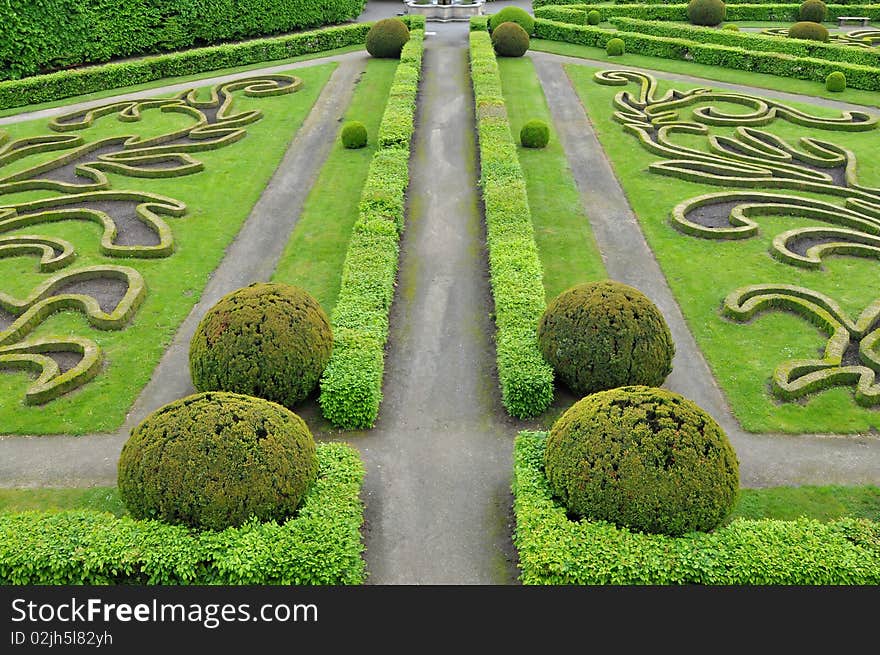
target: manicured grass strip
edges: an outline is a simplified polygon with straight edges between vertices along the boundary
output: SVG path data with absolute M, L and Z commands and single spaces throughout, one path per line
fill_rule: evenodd
M 554 498 L 543 470 L 543 461 L 546 433 L 522 431 L 515 441 L 513 490 L 516 525 L 514 539 L 520 558 L 521 579 L 524 584 L 654 584 L 769 585 L 880 584 L 880 524 L 863 519 L 845 518 L 824 523 L 811 519 L 798 519 L 793 521 L 736 519 L 710 533 L 692 533 L 679 537 L 635 533 L 606 522 L 570 519 L 565 508 Z
M 545 148 L 538 149 L 518 147 L 517 153 L 526 181 L 529 204 L 543 270 L 543 284 L 547 298 L 552 298 L 574 285 L 607 277 L 605 269 L 577 188 L 568 165 L 564 151 L 553 129 L 553 121 L 532 62 L 529 58 L 504 58 L 497 59 L 507 111 L 513 135 L 519 135 L 520 130 L 527 121 L 534 119 L 542 120 L 551 126 L 551 140 Z
M 526 183 L 508 121 L 495 54 L 488 32 L 473 30 L 470 34 L 471 73 L 475 99 L 480 156 L 482 192 L 485 211 L 491 285 L 495 304 L 497 368 L 504 406 L 511 415 L 520 418 L 539 415 L 553 400 L 553 372 L 538 350 L 536 334 L 538 322 L 545 308 L 543 274 L 533 228 Z
M 758 489 L 742 489 L 737 503 L 731 515 L 731 519 L 757 519 L 768 518 L 784 520 L 792 520 L 803 517 L 819 520 L 825 522 L 847 517 L 868 519 L 880 523 L 880 486 L 842 486 L 832 485 L 827 486 L 782 487 Z
M 273 281 L 297 285 L 305 289 L 314 296 L 329 315 L 335 306 L 340 284 L 340 276 L 353 226 L 358 216 L 358 202 L 374 155 L 378 149 L 377 143 L 379 126 L 397 66 L 397 59 L 369 59 L 365 73 L 358 83 L 343 121 L 359 120 L 366 125 L 369 141 L 364 149 L 346 149 L 337 138 L 316 182 L 310 192 L 296 226 L 273 276 Z
M 350 429 L 372 427 L 377 417 L 382 395 L 382 381 L 384 370 L 384 349 L 388 334 L 389 314 L 398 267 L 399 241 L 404 222 L 405 196 L 409 181 L 408 165 L 422 60 L 424 30 L 412 30 L 409 42 L 404 46 L 379 129 L 379 149 L 373 157 L 359 203 L 358 216 L 344 262 L 338 299 L 331 316 L 334 339 L 333 353 L 321 380 L 319 401 L 324 417 L 336 426 Z
M 0 82 L 0 109 L 51 101 L 112 88 L 130 86 L 160 79 L 262 62 L 287 59 L 295 56 L 363 44 L 372 22 L 353 24 L 282 36 L 190 50 L 92 67 L 69 70 L 12 81 Z M 424 27 L 424 16 L 403 17 L 412 28 Z
M 628 51 L 668 59 L 681 59 L 686 57 L 689 61 L 721 67 L 753 71 L 785 77 L 823 82 L 830 73 L 838 70 L 845 73 L 848 86 L 866 90 L 880 90 L 880 68 L 840 62 L 831 62 L 813 57 L 798 57 L 775 52 L 762 52 L 727 46 L 703 43 L 683 38 L 670 38 L 622 31 L 612 32 L 602 28 L 585 25 L 574 25 L 538 18 L 535 23 L 535 34 L 539 38 L 604 48 L 611 38 L 622 38 Z
M 49 510 L 87 510 L 112 513 L 117 517 L 128 513 L 115 487 L 91 487 L 89 488 L 0 488 L 0 512 L 44 511 Z
M 318 444 L 319 471 L 317 480 L 293 518 L 280 525 L 274 522 L 249 524 L 219 532 L 200 532 L 155 521 L 139 521 L 106 513 L 90 511 L 0 513 L 0 583 L 17 585 L 34 584 L 192 584 L 261 585 L 362 584 L 365 574 L 360 530 L 363 522 L 363 506 L 359 496 L 364 469 L 356 450 L 343 443 Z

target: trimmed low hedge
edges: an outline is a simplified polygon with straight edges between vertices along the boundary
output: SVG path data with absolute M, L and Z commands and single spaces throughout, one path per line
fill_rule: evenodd
M 567 7 L 572 6 L 576 7 L 585 6 L 584 0 L 533 0 L 532 4 L 533 8 L 544 8 L 548 6 L 554 6 Z M 663 5 L 668 4 L 668 0 L 616 0 L 606 3 L 600 6 L 608 7 L 624 5 Z M 778 0 L 725 0 L 725 5 L 735 5 L 739 4 L 754 5 L 769 4 L 776 5 L 780 4 Z M 852 13 L 854 4 L 860 7 L 866 5 L 865 0 L 838 0 L 833 5 L 849 6 Z M 796 6 L 800 7 L 799 2 Z
M 647 20 L 677 21 L 688 22 L 687 3 L 673 4 L 656 4 L 648 2 L 607 5 L 594 3 L 587 4 L 579 3 L 563 6 L 566 3 L 554 3 L 548 6 L 539 6 L 536 2 L 534 11 L 535 17 L 577 24 L 585 24 L 588 11 L 600 10 L 606 18 L 629 17 Z M 725 21 L 770 21 L 795 22 L 799 19 L 800 3 L 727 3 Z M 828 21 L 836 21 L 838 17 L 852 15 L 857 8 L 859 16 L 866 16 L 873 20 L 880 18 L 880 4 L 866 4 L 855 7 L 844 4 L 828 4 Z M 574 14 L 580 14 L 573 20 L 567 19 Z
M 538 322 L 545 308 L 542 269 L 535 240 L 524 175 L 519 163 L 505 108 L 496 58 L 488 33 L 473 31 L 470 35 L 470 64 L 475 99 L 480 158 L 482 192 L 486 218 L 491 284 L 495 305 L 497 367 L 503 403 L 510 414 L 518 418 L 534 416 L 544 411 L 553 400 L 553 369 L 545 362 L 538 348 L 536 335 Z
M 321 379 L 319 401 L 324 417 L 338 427 L 351 429 L 372 427 L 377 417 L 382 396 L 382 381 L 384 370 L 384 349 L 388 334 L 389 318 L 398 266 L 399 242 L 404 223 L 405 194 L 409 181 L 409 158 L 422 60 L 424 29 L 411 30 L 411 38 L 403 48 L 378 132 L 378 149 L 373 157 L 359 203 L 359 216 L 354 228 L 343 267 L 340 292 L 331 319 L 334 341 L 333 353 Z
M 536 18 L 536 38 L 560 41 L 604 49 L 611 38 L 624 38 L 630 51 L 644 55 L 749 71 L 824 83 L 828 74 L 836 70 L 844 71 L 849 87 L 868 90 L 880 90 L 880 68 L 830 61 L 809 57 L 794 57 L 776 52 L 759 52 L 746 49 L 703 43 L 681 38 L 670 38 L 622 31 L 614 32 L 591 26 L 567 24 Z M 738 34 L 719 31 L 722 35 L 734 37 Z
M 282 524 L 252 522 L 220 532 L 199 531 L 151 520 L 140 521 L 107 513 L 87 511 L 0 513 L 0 583 L 16 585 L 198 584 L 257 585 L 361 584 L 366 579 L 360 530 L 363 522 L 363 507 L 359 496 L 364 470 L 356 450 L 345 444 L 327 443 L 317 445 L 318 478 L 295 516 Z
M 344 47 L 363 45 L 371 23 L 359 23 L 272 38 L 259 39 L 238 43 L 196 49 L 99 66 L 69 70 L 12 81 L 0 82 L 0 110 L 145 83 L 165 78 L 188 75 L 317 53 Z M 411 29 L 423 29 L 425 24 L 423 16 L 404 17 Z
M 543 470 L 546 432 L 521 432 L 515 441 L 513 491 L 516 523 L 514 539 L 519 555 L 522 583 L 528 584 L 592 585 L 607 584 L 814 585 L 819 584 L 880 585 L 880 524 L 863 519 L 842 519 L 826 523 L 804 518 L 793 521 L 737 519 L 711 533 L 691 533 L 678 537 L 638 533 L 602 521 L 570 520 L 564 506 L 554 499 Z
M 0 9 L 0 22 L 3 26 L 3 38 L 0 42 L 0 79 L 17 79 L 49 70 L 124 57 L 171 51 L 189 47 L 294 31 L 353 20 L 359 16 L 365 5 L 365 0 L 214 0 L 153 0 L 149 2 L 133 2 L 125 0 L 6 0 L 5 9 Z

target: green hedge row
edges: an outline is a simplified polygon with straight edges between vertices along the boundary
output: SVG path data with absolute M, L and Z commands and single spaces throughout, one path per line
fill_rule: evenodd
M 710 533 L 692 533 L 679 537 L 638 533 L 602 521 L 570 520 L 564 507 L 554 498 L 543 469 L 546 433 L 522 432 L 515 442 L 513 490 L 516 524 L 514 540 L 519 553 L 522 583 L 527 584 L 551 584 L 574 585 L 609 584 L 810 585 L 823 584 L 880 584 L 880 524 L 863 519 L 842 519 L 827 523 L 802 518 L 794 521 L 737 519 Z
M 613 32 L 592 26 L 567 24 L 536 18 L 535 34 L 537 38 L 565 42 L 594 47 L 605 48 L 609 39 L 617 37 L 624 40 L 628 52 L 637 52 L 642 55 L 671 59 L 691 61 L 696 63 L 825 83 L 826 76 L 834 71 L 843 71 L 849 87 L 868 90 L 880 90 L 880 68 L 824 60 L 810 57 L 798 57 L 776 52 L 762 52 L 713 44 L 708 44 L 686 39 L 662 37 L 631 32 Z
M 424 29 L 415 29 L 402 52 L 378 133 L 379 148 L 373 157 L 359 204 L 359 213 L 344 263 L 339 297 L 331 318 L 334 338 L 333 353 L 321 380 L 319 401 L 324 417 L 336 426 L 350 429 L 371 427 L 377 418 L 382 395 L 382 382 L 384 370 L 384 349 L 388 334 L 389 314 L 398 267 L 399 241 L 404 222 L 405 196 L 409 181 L 408 165 L 422 60 Z
M 797 57 L 808 57 L 872 67 L 880 67 L 880 49 L 856 48 L 849 46 L 777 37 L 745 32 L 735 32 L 711 28 L 626 18 L 612 18 L 611 22 L 621 31 L 673 38 L 679 38 L 757 51 L 782 53 Z
M 497 63 L 489 34 L 484 31 L 472 31 L 470 35 L 470 57 L 479 141 L 482 192 L 486 218 L 491 284 L 495 305 L 497 367 L 503 402 L 509 413 L 518 418 L 534 416 L 544 411 L 553 400 L 553 369 L 544 361 L 537 344 L 537 324 L 545 309 L 542 269 L 535 240 L 525 181 L 508 121 Z
M 614 2 L 598 3 L 586 3 L 582 0 L 533 0 L 532 5 L 535 10 L 556 6 L 561 7 L 577 7 L 581 8 L 590 4 L 590 6 L 599 8 L 604 11 L 619 7 L 623 5 L 666 5 L 670 4 L 668 0 L 618 0 Z M 729 11 L 732 5 L 778 5 L 801 6 L 798 2 L 781 3 L 777 0 L 725 0 Z M 864 0 L 838 0 L 832 4 L 826 3 L 829 7 L 848 6 L 848 14 L 839 15 L 849 15 L 855 12 L 859 15 L 865 15 L 855 11 L 869 4 Z M 682 4 L 679 0 L 678 4 Z
M 366 0 L 149 0 L 138 2 L 122 0 L 7 0 L 0 7 L 0 23 L 3 27 L 3 38 L 0 42 L 0 79 L 17 79 L 47 71 L 90 63 L 105 62 L 112 59 L 161 52 L 310 28 L 353 20 L 363 11 Z
M 671 4 L 656 4 L 648 3 L 615 5 L 578 3 L 558 7 L 567 3 L 553 3 L 546 6 L 535 5 L 534 17 L 576 24 L 586 24 L 586 14 L 592 10 L 599 10 L 603 21 L 618 17 L 627 17 L 645 20 L 676 21 L 689 22 L 687 14 L 687 3 Z M 765 4 L 727 4 L 725 21 L 769 21 L 794 22 L 798 20 L 800 3 L 769 3 Z M 860 16 L 866 16 L 873 20 L 880 20 L 880 4 L 862 5 L 855 7 L 844 4 L 828 4 L 828 22 L 836 21 L 839 16 L 849 16 L 855 12 Z
M 151 520 L 142 521 L 90 511 L 0 513 L 0 584 L 89 584 L 200 584 L 255 585 L 360 584 L 366 579 L 360 530 L 363 522 L 363 507 L 359 496 L 364 470 L 356 450 L 344 444 L 326 443 L 318 444 L 319 476 L 296 515 L 284 523 L 252 523 L 218 532 L 200 532 Z
M 194 74 L 317 53 L 344 47 L 363 45 L 371 23 L 359 23 L 273 38 L 258 39 L 241 43 L 202 48 L 130 61 L 58 72 L 20 80 L 0 82 L 0 110 L 145 83 L 161 79 Z M 424 16 L 404 17 L 412 29 L 424 28 Z

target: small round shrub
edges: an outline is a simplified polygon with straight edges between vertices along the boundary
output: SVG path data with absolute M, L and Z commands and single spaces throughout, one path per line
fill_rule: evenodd
M 739 464 L 728 437 L 711 416 L 690 400 L 664 389 L 637 386 L 618 388 L 588 396 L 576 403 L 557 420 L 548 435 L 544 461 L 547 478 L 552 490 L 573 515 L 593 520 L 604 520 L 638 531 L 678 536 L 693 531 L 708 531 L 718 526 L 728 515 L 737 497 L 739 485 Z
M 223 297 L 204 316 L 192 339 L 190 349 L 190 367 L 194 386 L 201 391 L 228 391 L 264 398 L 291 408 L 309 395 L 317 383 L 330 357 L 333 342 L 330 325 L 325 313 L 315 299 L 302 289 L 290 285 L 270 283 L 258 283 L 235 291 Z
M 687 7 L 687 12 L 688 18 L 691 24 L 702 26 L 716 26 L 722 23 L 726 15 L 726 4 L 721 0 L 690 0 Z
M 609 40 L 606 45 L 606 51 L 609 56 L 622 56 L 625 52 L 625 44 L 623 40 L 616 37 Z
M 403 47 L 410 38 L 410 31 L 404 22 L 397 18 L 386 18 L 378 21 L 371 27 L 366 36 L 366 48 L 369 54 L 378 58 L 399 58 Z
M 499 56 L 516 57 L 520 57 L 528 50 L 530 42 L 529 36 L 526 32 L 519 24 L 512 22 L 506 22 L 499 25 L 491 34 L 491 40 L 495 51 Z
M 523 147 L 530 148 L 544 148 L 548 144 L 550 133 L 549 127 L 546 122 L 537 119 L 533 119 L 524 124 L 520 132 L 520 140 Z
M 254 515 L 261 521 L 281 521 L 293 514 L 316 477 L 318 467 L 314 439 L 302 419 L 284 407 L 258 398 L 223 392 L 210 392 L 193 395 L 173 402 L 155 411 L 134 428 L 121 453 L 118 466 L 118 490 L 131 515 L 139 519 L 156 519 L 169 523 L 186 525 L 198 529 L 220 530 L 241 524 Z
M 725 23 L 722 27 L 723 30 L 734 31 L 740 31 L 739 26 L 733 23 Z
M 827 16 L 827 5 L 821 0 L 806 0 L 801 5 L 799 11 L 799 20 L 820 23 L 824 22 Z
M 526 10 L 511 5 L 490 16 L 489 21 L 489 27 L 490 31 L 494 31 L 501 25 L 506 22 L 514 22 L 524 29 L 527 35 L 531 35 L 534 31 L 535 20 Z
M 590 10 L 587 15 L 587 23 L 594 26 L 599 24 L 601 21 L 601 13 L 597 10 Z
M 846 88 L 846 78 L 843 72 L 839 71 L 834 71 L 827 76 L 826 81 L 826 89 L 831 92 L 843 92 Z
M 350 149 L 357 149 L 365 147 L 367 144 L 368 138 L 366 126 L 362 122 L 356 121 L 350 121 L 345 124 L 341 131 L 341 139 L 345 148 Z
M 822 42 L 827 42 L 829 39 L 829 32 L 823 25 L 813 22 L 805 21 L 794 23 L 789 29 L 788 36 L 791 38 L 810 40 Z
M 599 391 L 627 385 L 660 386 L 669 374 L 675 349 L 670 331 L 661 313 L 645 295 L 633 287 L 611 280 L 578 285 L 563 292 L 549 303 L 538 324 L 538 341 L 541 352 L 558 376 L 575 394 L 582 396 Z

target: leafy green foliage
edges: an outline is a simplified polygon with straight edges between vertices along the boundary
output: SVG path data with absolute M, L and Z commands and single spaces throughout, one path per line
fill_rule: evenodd
M 538 345 L 545 359 L 552 365 L 557 376 L 579 396 L 602 390 L 628 385 L 660 386 L 671 371 L 674 346 L 671 334 L 662 314 L 645 295 L 633 287 L 609 280 L 578 285 L 566 290 L 549 303 L 538 325 Z
M 516 523 L 514 541 L 518 551 L 523 584 L 669 584 L 750 585 L 880 584 L 880 524 L 863 519 L 842 519 L 824 523 L 806 518 L 793 521 L 737 519 L 711 533 L 691 533 L 678 537 L 638 533 L 604 521 L 570 520 L 565 507 L 555 499 L 543 470 L 546 433 L 521 432 L 515 443 L 513 488 Z
M 607 42 L 606 47 L 606 53 L 610 56 L 622 56 L 625 52 L 625 42 L 620 38 L 612 38 Z
M 598 25 L 601 20 L 601 13 L 597 10 L 592 10 L 587 13 L 587 24 L 592 25 Z
M 403 47 L 410 37 L 410 33 L 406 24 L 398 18 L 386 18 L 378 21 L 371 27 L 366 36 L 366 49 L 373 57 L 384 58 L 399 58 Z
M 549 127 L 545 121 L 537 119 L 533 119 L 525 123 L 520 131 L 520 141 L 523 147 L 530 148 L 545 148 L 549 142 L 550 132 Z
M 590 395 L 577 402 L 556 421 L 548 436 L 545 457 L 545 469 L 550 486 L 572 514 L 595 520 L 604 520 L 639 531 L 677 535 L 695 531 L 708 531 L 718 526 L 729 513 L 736 499 L 739 482 L 737 458 L 727 436 L 709 414 L 682 396 L 659 388 L 635 386 L 618 388 Z
M 497 13 L 490 15 L 488 24 L 490 31 L 494 31 L 501 25 L 506 22 L 513 22 L 519 25 L 529 35 L 534 31 L 534 19 L 528 12 L 521 8 L 514 6 L 504 8 Z
M 152 520 L 137 520 L 94 511 L 0 513 L 0 581 L 4 584 L 192 584 L 259 585 L 362 584 L 365 574 L 360 531 L 363 521 L 363 507 L 359 497 L 364 470 L 356 451 L 346 444 L 328 443 L 317 445 L 318 475 L 295 516 L 283 523 L 250 521 L 237 528 L 201 532 Z
M 505 108 L 497 62 L 488 33 L 475 31 L 470 34 L 471 74 L 475 98 L 479 141 L 482 192 L 485 210 L 491 284 L 495 307 L 497 368 L 503 403 L 510 414 L 519 418 L 541 414 L 553 399 L 553 374 L 538 350 L 536 338 L 537 323 L 544 310 L 543 274 L 536 243 L 523 173 L 519 163 Z
M 828 12 L 826 4 L 821 0 L 805 0 L 801 5 L 799 11 L 799 21 L 808 21 L 817 23 L 821 23 L 826 19 Z
M 415 104 L 421 70 L 424 30 L 413 30 L 410 39 L 404 47 L 379 129 L 378 144 L 360 199 L 359 213 L 344 262 L 339 298 L 332 314 L 334 350 L 320 383 L 321 389 L 319 401 L 324 417 L 338 427 L 351 428 L 370 428 L 378 417 L 384 368 L 384 348 L 388 333 L 390 311 L 398 265 L 399 241 L 404 222 L 405 193 L 409 180 L 409 154 L 414 125 Z
M 365 147 L 368 141 L 368 138 L 366 126 L 360 121 L 348 121 L 342 128 L 340 135 L 341 140 L 345 148 L 350 149 L 357 149 Z
M 722 27 L 723 30 L 735 32 L 739 32 L 740 31 L 739 26 L 733 23 L 725 23 Z
M 317 470 L 314 440 L 306 424 L 294 413 L 276 404 L 253 397 L 223 392 L 208 392 L 185 397 L 156 410 L 134 428 L 120 455 L 118 481 L 120 496 L 134 518 L 151 518 L 201 529 L 221 530 L 231 526 L 239 526 L 254 516 L 261 520 L 282 520 L 292 515 L 315 478 Z
M 822 42 L 827 42 L 829 38 L 829 34 L 827 28 L 820 24 L 807 21 L 802 21 L 794 24 L 789 28 L 788 35 L 789 38 L 815 41 Z
M 251 395 L 291 407 L 306 398 L 316 385 L 331 355 L 333 341 L 329 322 L 322 308 L 305 290 L 289 285 L 274 283 L 256 283 L 232 292 L 220 299 L 203 317 L 191 341 L 189 359 L 194 386 L 201 391 L 219 390 Z
M 494 29 L 491 35 L 491 41 L 495 51 L 499 56 L 514 57 L 520 57 L 528 50 L 529 44 L 529 37 L 527 32 L 519 25 L 513 22 L 505 22 Z
M 843 92 L 846 88 L 847 84 L 845 74 L 839 71 L 831 72 L 826 79 L 826 90 L 833 92 Z
M 690 0 L 687 6 L 687 11 L 688 19 L 693 25 L 708 26 L 717 26 L 723 21 L 726 15 L 726 6 L 723 0 Z

